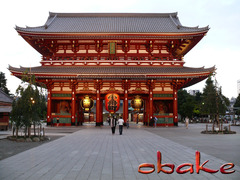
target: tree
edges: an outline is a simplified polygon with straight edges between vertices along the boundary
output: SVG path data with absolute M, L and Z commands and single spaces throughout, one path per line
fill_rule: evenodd
M 2 72 L 0 72 L 0 87 L 2 90 L 4 92 L 9 95 L 10 95 L 10 91 L 8 89 L 6 85 L 7 81 L 5 77 L 5 74 Z
M 212 79 L 210 75 L 206 81 L 206 85 L 204 89 L 203 90 L 203 99 L 201 111 L 203 115 L 210 115 L 212 117 L 216 114 L 217 110 L 216 101 L 217 100 L 216 95 L 216 90 Z
M 194 97 L 194 103 L 193 116 L 195 117 L 199 117 L 201 114 L 201 109 L 202 97 L 202 93 L 200 92 L 196 92 L 195 96 Z
M 228 105 L 229 107 L 230 102 L 228 98 L 223 95 L 222 94 L 221 87 L 220 89 L 217 85 L 217 81 L 215 79 L 215 85 L 214 82 L 211 76 L 209 76 L 206 82 L 206 86 L 203 90 L 202 109 L 201 107 L 202 114 L 206 115 L 210 115 L 210 117 L 215 119 L 215 121 L 219 122 L 219 118 L 218 118 L 220 114 L 225 115 L 227 108 Z
M 238 115 L 239 118 L 240 114 L 240 94 L 239 94 L 234 105 L 234 108 L 239 108 L 236 110 L 236 114 Z
M 179 90 L 178 93 L 178 111 L 180 115 L 181 113 L 182 119 L 186 117 L 187 116 L 191 118 L 193 117 L 193 112 L 195 105 L 194 101 L 194 97 L 188 93 L 187 92 L 186 90 Z
M 46 113 L 46 104 L 44 94 L 39 92 L 38 88 L 35 81 L 35 77 L 32 75 L 25 74 L 23 78 L 24 82 L 28 82 L 27 88 L 23 86 L 25 85 L 19 85 L 18 89 L 16 90 L 16 94 L 17 98 L 14 101 L 13 105 L 13 109 L 11 115 L 12 120 L 15 122 L 17 130 L 16 133 L 17 133 L 19 128 L 23 126 L 26 130 L 25 133 L 25 137 L 28 129 L 28 136 L 32 135 L 31 134 L 31 126 L 33 123 L 34 127 L 34 136 L 35 134 L 35 125 L 40 122 L 40 118 L 43 118 Z
M 21 128 L 23 126 L 22 121 L 22 113 L 23 115 L 21 107 L 22 105 L 21 106 L 21 101 L 17 101 L 19 100 L 16 98 L 14 98 L 12 105 L 12 110 L 10 115 L 11 117 L 11 121 L 15 123 L 16 129 L 16 137 L 18 137 L 18 132 L 19 128 Z M 14 126 L 13 129 L 13 135 L 14 137 L 15 128 Z

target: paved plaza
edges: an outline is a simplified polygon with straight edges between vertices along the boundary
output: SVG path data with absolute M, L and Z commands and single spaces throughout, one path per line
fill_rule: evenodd
M 0 161 L 0 180 L 7 180 L 15 179 L 20 180 L 40 180 L 57 180 L 64 179 L 69 180 L 73 179 L 104 180 L 145 179 L 194 179 L 204 180 L 221 179 L 223 180 L 228 179 L 240 179 L 239 155 L 236 150 L 239 146 L 237 148 L 233 143 L 233 149 L 235 149 L 233 156 L 227 155 L 227 157 L 223 157 L 224 153 L 216 151 L 216 147 L 220 146 L 217 142 L 220 142 L 221 136 L 222 139 L 231 141 L 231 137 L 236 142 L 240 140 L 239 134 L 235 135 L 204 135 L 200 134 L 200 129 L 204 127 L 201 125 L 190 125 L 188 130 L 183 126 L 168 128 L 150 128 L 142 126 L 132 125 L 128 130 L 124 126 L 123 135 L 119 135 L 117 127 L 116 134 L 112 135 L 109 126 L 98 127 L 92 126 L 85 126 L 72 133 L 66 133 L 64 137 L 58 139 L 23 152 Z M 214 174 L 209 173 L 202 171 L 198 174 L 196 173 L 195 156 L 196 149 L 201 152 L 201 164 L 207 160 L 210 160 L 204 167 L 217 170 L 224 164 L 231 162 L 235 164 L 234 168 L 235 172 L 231 174 L 222 174 L 220 171 Z M 173 174 L 157 173 L 157 151 L 160 151 L 162 155 L 162 163 L 170 163 L 176 165 Z M 191 163 L 195 166 L 193 174 L 188 173 L 184 174 L 180 174 L 176 173 L 176 167 L 184 163 Z M 152 174 L 142 174 L 138 172 L 138 166 L 143 163 L 147 163 L 154 164 L 156 169 Z M 221 147 L 228 146 L 226 149 L 231 150 L 227 141 L 223 141 Z M 193 142 L 195 137 L 196 143 Z

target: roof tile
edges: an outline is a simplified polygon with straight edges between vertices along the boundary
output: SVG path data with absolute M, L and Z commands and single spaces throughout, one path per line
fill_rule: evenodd
M 52 33 L 167 33 L 165 32 L 172 33 L 194 32 L 207 31 L 208 27 L 199 28 L 194 26 L 193 28 L 182 26 L 178 18 L 176 13 L 113 13 L 50 13 L 47 21 L 44 26 L 34 27 L 25 27 L 27 28 L 16 27 L 17 30 L 29 32 Z

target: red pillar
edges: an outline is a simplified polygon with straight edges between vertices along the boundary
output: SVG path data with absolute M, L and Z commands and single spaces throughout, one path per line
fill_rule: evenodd
M 145 125 L 149 125 L 149 120 L 150 122 L 149 115 L 149 109 L 148 100 L 144 100 L 144 120 L 145 124 L 144 122 Z
M 47 125 L 51 125 L 52 116 L 51 115 L 51 108 L 52 104 L 51 106 L 52 102 L 52 98 L 51 100 L 52 95 L 52 91 L 50 87 L 48 90 L 47 108 Z
M 72 104 L 71 119 L 71 125 L 77 125 L 75 124 L 76 114 L 76 93 L 75 86 L 72 86 Z
M 100 96 L 100 92 L 99 88 L 97 88 L 96 99 L 96 126 L 100 126 L 101 124 L 101 117 L 100 119 L 101 113 L 100 115 L 101 111 Z
M 151 88 L 149 88 L 149 122 L 153 117 L 153 89 Z
M 153 117 L 153 90 L 155 87 L 155 80 L 151 79 L 153 80 L 148 80 L 147 83 L 149 91 L 149 103 L 148 101 L 149 105 L 148 103 L 149 107 L 149 112 L 148 110 L 149 114 L 149 122 Z
M 76 115 L 77 119 L 76 122 L 77 120 L 76 125 L 79 126 L 80 118 L 79 105 L 80 104 L 78 99 L 77 101 L 76 99 Z
M 126 88 L 124 91 L 124 103 L 123 116 L 124 122 L 126 122 L 128 118 L 128 91 Z
M 174 126 L 178 126 L 178 115 L 177 111 L 178 113 L 177 106 L 177 89 L 174 88 L 173 93 L 173 114 L 174 118 L 173 116 Z
M 99 113 L 100 121 L 101 125 L 103 125 L 103 100 L 100 99 L 100 115 Z

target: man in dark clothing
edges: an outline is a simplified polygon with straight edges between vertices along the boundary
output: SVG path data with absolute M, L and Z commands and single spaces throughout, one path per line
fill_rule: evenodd
M 110 118 L 110 124 L 112 132 L 112 134 L 115 134 L 116 123 L 115 118 L 111 117 Z

